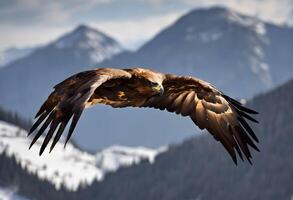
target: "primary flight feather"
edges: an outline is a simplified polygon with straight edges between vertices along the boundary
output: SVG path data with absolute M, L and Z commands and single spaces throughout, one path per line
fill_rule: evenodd
M 71 136 L 80 117 L 84 109 L 99 103 L 109 105 L 114 108 L 125 107 L 149 107 L 176 113 L 185 116 L 189 116 L 194 123 L 201 129 L 206 129 L 223 145 L 230 155 L 235 163 L 237 164 L 236 152 L 243 161 L 243 154 L 251 164 L 251 155 L 248 145 L 258 151 L 259 151 L 254 142 L 258 142 L 257 138 L 245 119 L 258 122 L 248 114 L 257 114 L 257 112 L 247 108 L 237 101 L 225 95 L 209 83 L 193 77 L 165 74 L 142 68 L 124 69 L 100 68 L 92 70 L 86 71 L 74 75 L 68 78 L 54 87 L 55 90 L 51 93 L 36 115 L 37 119 L 30 130 L 29 135 L 38 128 L 37 132 L 31 143 L 30 148 L 46 130 L 49 125 L 49 129 L 40 149 L 40 155 L 42 154 L 51 139 L 54 138 L 50 148 L 50 153 L 58 141 L 71 118 L 72 120 L 65 143 L 65 146 Z

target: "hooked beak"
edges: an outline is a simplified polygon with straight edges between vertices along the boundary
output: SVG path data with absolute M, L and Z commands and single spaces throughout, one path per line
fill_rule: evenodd
M 158 85 L 152 87 L 152 91 L 153 90 L 159 93 L 160 96 L 162 96 L 164 92 L 164 90 L 163 86 L 160 85 L 160 84 L 156 84 Z

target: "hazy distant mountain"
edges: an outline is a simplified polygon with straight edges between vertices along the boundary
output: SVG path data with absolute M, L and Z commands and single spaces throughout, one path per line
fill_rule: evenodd
M 9 48 L 2 51 L 0 51 L 0 67 L 2 67 L 16 60 L 24 57 L 27 56 L 31 53 L 37 48 L 35 47 L 29 47 L 21 48 L 11 47 L 13 48 Z
M 100 64 L 99 66 L 121 66 L 129 65 L 150 67 L 161 71 L 185 74 L 192 74 L 201 78 L 209 81 L 231 95 L 244 98 L 250 97 L 258 92 L 266 90 L 271 87 L 284 82 L 293 76 L 293 70 L 292 66 L 293 60 L 293 27 L 279 26 L 264 22 L 254 17 L 246 16 L 225 8 L 217 7 L 205 9 L 197 9 L 188 13 L 166 29 L 162 31 L 151 40 L 141 47 L 137 52 L 131 53 L 123 53 L 106 62 Z
M 4 93 L 8 95 L 1 95 L 0 100 L 1 105 L 10 109 L 11 110 L 15 110 L 30 118 L 40 104 L 40 101 L 44 99 L 50 91 L 53 85 L 75 72 L 78 72 L 89 68 L 95 64 L 109 58 L 114 55 L 122 51 L 122 47 L 113 39 L 98 31 L 84 25 L 81 25 L 71 32 L 65 35 L 53 42 L 43 47 L 38 49 L 25 58 L 19 59 L 0 70 L 0 90 L 2 94 Z
M 115 56 L 111 59 L 96 65 L 101 67 L 126 66 L 143 66 L 169 73 L 193 75 L 209 81 L 219 89 L 236 98 L 249 98 L 258 93 L 266 90 L 284 82 L 293 76 L 293 70 L 292 66 L 293 60 L 293 28 L 275 25 L 261 21 L 256 18 L 242 15 L 229 9 L 216 7 L 207 9 L 198 9 L 191 11 L 161 32 L 135 52 L 124 52 Z M 86 127 L 96 132 L 96 141 L 92 140 L 93 133 L 83 138 L 77 136 L 77 141 L 92 146 L 103 144 L 98 138 L 103 138 L 104 145 L 118 141 L 123 144 L 134 145 L 141 144 L 153 147 L 168 143 L 177 142 L 199 131 L 188 118 L 184 118 L 165 112 L 150 110 L 126 109 L 122 110 L 101 108 L 88 111 L 92 117 L 81 122 L 86 123 Z M 85 141 L 84 138 L 92 138 Z

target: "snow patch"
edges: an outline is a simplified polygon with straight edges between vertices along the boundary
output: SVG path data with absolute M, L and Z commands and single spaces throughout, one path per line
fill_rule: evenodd
M 227 17 L 230 22 L 239 24 L 240 25 L 245 27 L 249 27 L 253 30 L 258 34 L 263 36 L 264 35 L 265 35 L 267 31 L 266 30 L 265 24 L 258 19 L 254 17 L 247 16 L 243 16 L 234 11 L 231 11 L 230 9 L 229 14 L 227 14 Z
M 246 26 L 250 26 L 255 24 L 256 20 L 256 18 L 246 16 L 242 16 L 237 13 L 237 12 L 230 10 L 229 11 L 228 15 L 227 13 L 227 18 L 230 22 L 240 24 L 238 25 Z
M 12 200 L 12 197 L 14 192 L 10 190 L 2 188 L 0 188 L 0 200 Z
M 62 141 L 57 144 L 54 150 L 51 154 L 45 152 L 42 156 L 38 156 L 38 152 L 41 146 L 41 139 L 35 143 L 31 150 L 28 150 L 30 139 L 26 137 L 27 132 L 15 126 L 0 121 L 0 153 L 4 153 L 10 157 L 14 156 L 19 164 L 28 171 L 38 175 L 39 179 L 45 179 L 51 181 L 58 190 L 63 185 L 69 190 L 76 190 L 81 185 L 89 185 L 95 180 L 101 181 L 107 172 L 116 170 L 122 166 L 128 166 L 139 163 L 141 160 L 146 159 L 153 163 L 157 155 L 167 150 L 167 147 L 160 148 L 157 150 L 141 147 L 132 147 L 114 146 L 103 150 L 94 155 L 80 150 L 69 143 L 64 150 L 64 144 Z
M 36 48 L 37 47 L 28 47 L 24 48 L 11 48 L 5 49 L 1 51 L 0 52 L 0 67 L 3 67 L 7 65 L 16 60 L 29 56 Z
M 266 30 L 265 24 L 261 22 L 259 22 L 255 25 L 255 29 L 256 33 L 258 33 L 260 35 L 265 35 L 267 31 Z
M 263 83 L 268 87 L 270 87 L 272 84 L 272 78 L 271 78 L 269 65 L 264 61 L 264 53 L 262 47 L 257 45 L 257 46 L 254 47 L 253 52 L 254 56 L 250 58 L 251 68 L 253 72 L 253 73 L 257 74 Z
M 121 146 L 115 145 L 117 146 L 112 146 L 101 151 L 96 154 L 96 158 L 97 164 L 102 170 L 107 172 L 110 171 L 116 171 L 121 165 L 125 166 L 129 166 L 134 164 L 138 164 L 142 159 L 147 159 L 150 163 L 154 163 L 155 159 L 156 156 L 160 153 L 167 151 L 167 147 L 162 147 L 156 150 L 144 147 L 127 147 Z
M 17 194 L 17 189 L 15 188 L 4 188 L 0 187 L 0 200 L 28 200 L 28 199 Z
M 195 31 L 194 27 L 191 26 L 187 28 L 186 31 L 185 39 L 186 41 L 199 40 L 204 43 L 212 42 L 220 39 L 223 35 L 223 33 L 217 30 L 212 30 L 197 32 Z

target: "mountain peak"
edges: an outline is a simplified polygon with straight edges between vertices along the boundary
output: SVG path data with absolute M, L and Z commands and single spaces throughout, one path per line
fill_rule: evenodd
M 227 22 L 231 24 L 237 24 L 243 26 L 251 26 L 256 24 L 260 22 L 258 18 L 240 13 L 237 11 L 225 7 L 215 6 L 216 7 L 203 8 L 199 9 L 195 9 L 185 15 L 183 18 L 193 18 L 195 19 L 218 23 L 225 22 Z
M 87 53 L 92 61 L 93 64 L 98 63 L 106 59 L 108 59 L 114 55 L 121 52 L 123 49 L 119 43 L 112 38 L 101 32 L 100 31 L 86 25 L 82 24 L 77 27 L 72 31 L 66 34 L 55 41 L 51 45 L 58 49 L 74 49 L 74 51 L 82 51 Z
M 200 13 L 200 12 L 204 13 L 208 12 L 209 14 L 212 13 L 218 14 L 227 13 L 231 12 L 232 10 L 226 7 L 218 6 L 211 6 L 213 7 L 201 8 L 197 8 L 193 9 L 190 13 Z
M 72 32 L 68 33 L 71 34 L 75 35 L 73 34 L 88 35 L 90 33 L 92 33 L 100 36 L 102 37 L 109 38 L 111 37 L 109 37 L 105 34 L 98 30 L 85 24 L 82 24 L 78 25 Z
M 81 24 L 79 25 L 74 29 L 77 30 L 96 30 L 91 27 L 85 24 Z
M 71 47 L 76 45 L 81 47 L 83 46 L 79 43 L 84 43 L 88 41 L 95 42 L 97 42 L 101 44 L 108 43 L 114 43 L 119 44 L 112 38 L 111 38 L 105 34 L 91 27 L 82 24 L 82 25 L 77 26 L 74 30 L 62 36 L 55 42 L 53 44 L 60 48 L 67 47 Z

